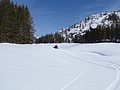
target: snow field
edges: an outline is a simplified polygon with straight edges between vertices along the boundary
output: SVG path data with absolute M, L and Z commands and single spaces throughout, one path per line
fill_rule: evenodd
M 120 44 L 108 43 L 101 43 L 99 44 L 58 44 L 59 48 L 58 50 L 52 48 L 56 44 L 27 45 L 5 44 L 0 44 L 0 90 L 119 90 L 120 88 L 120 84 L 119 86 L 120 80 Z
M 76 78 L 79 73 L 85 70 L 87 66 L 86 64 L 69 57 L 70 56 L 65 55 L 58 50 L 52 49 L 53 45 L 17 45 L 1 44 L 0 47 L 0 56 L 1 57 L 0 62 L 0 89 L 3 90 L 58 90 L 62 88 L 72 80 Z

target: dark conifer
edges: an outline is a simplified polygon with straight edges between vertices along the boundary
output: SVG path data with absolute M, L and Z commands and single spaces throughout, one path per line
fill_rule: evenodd
M 12 1 L 11 3 L 10 0 L 1 0 L 0 3 L 0 42 L 16 43 L 26 44 L 29 43 L 33 43 L 34 41 L 34 32 L 35 32 L 34 30 L 32 18 L 30 15 L 30 13 L 28 9 L 28 8 L 23 5 L 21 6 L 22 5 L 17 5 L 17 2 L 15 5 Z

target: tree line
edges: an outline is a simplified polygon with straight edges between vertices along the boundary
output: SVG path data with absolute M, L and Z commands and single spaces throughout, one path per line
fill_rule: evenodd
M 73 42 L 80 43 L 78 42 L 87 43 L 92 43 L 107 42 L 120 42 L 120 20 L 119 16 L 115 14 L 115 12 L 111 14 L 110 13 L 107 20 L 112 21 L 112 24 L 110 25 L 98 25 L 97 28 L 93 29 L 94 28 L 90 28 L 90 30 L 86 31 L 84 35 L 80 36 L 82 35 L 76 35 L 74 39 L 73 38 Z
M 120 17 L 114 12 L 110 14 L 109 15 L 107 19 L 107 20 L 112 22 L 112 24 L 110 25 L 98 25 L 97 28 L 93 29 L 92 27 L 88 30 L 84 32 L 86 34 L 80 35 L 82 34 L 78 34 L 74 36 L 73 36 L 74 34 L 64 37 L 62 37 L 60 33 L 50 34 L 48 34 L 44 36 L 40 37 L 37 40 L 36 38 L 37 43 L 57 43 L 55 42 L 62 43 L 66 42 L 69 43 L 71 42 L 76 43 L 92 43 L 107 42 L 120 42 Z M 57 38 L 56 36 L 57 34 Z M 71 41 L 70 39 L 71 37 Z
M 64 42 L 64 38 L 58 33 L 53 34 L 51 33 L 52 34 L 47 34 L 36 39 L 36 43 L 60 43 Z
M 32 19 L 33 19 L 30 14 L 30 12 L 27 6 L 22 5 L 18 5 L 16 2 L 15 4 L 9 0 L 0 0 L 0 43 L 5 43 L 3 42 L 11 43 L 24 44 L 33 43 L 34 41 L 34 34 L 35 30 L 34 29 L 34 25 Z

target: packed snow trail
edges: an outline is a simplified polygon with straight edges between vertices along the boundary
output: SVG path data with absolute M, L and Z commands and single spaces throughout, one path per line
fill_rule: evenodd
M 0 44 L 0 75 L 0 90 L 63 90 L 115 90 L 120 90 L 120 85 L 118 85 L 120 81 L 120 70 L 119 72 L 120 66 L 120 44 L 113 44 L 107 43 L 109 44 L 103 43 L 105 44 L 79 44 L 81 45 L 75 44 L 59 44 L 59 49 L 53 49 L 54 44 L 27 45 L 5 44 Z M 62 49 L 63 51 L 60 50 Z
M 83 75 L 87 70 L 88 72 L 89 67 L 89 63 L 91 63 L 91 64 L 100 66 L 112 69 L 116 70 L 117 74 L 116 79 L 108 86 L 106 90 L 116 90 L 120 82 L 120 70 L 118 65 L 113 62 L 103 60 L 105 61 L 103 62 L 107 62 L 107 63 L 112 65 L 110 66 L 102 65 L 88 60 L 84 61 L 86 60 L 80 59 L 80 58 L 73 55 L 69 53 L 64 50 L 60 50 L 63 52 L 67 55 L 78 60 L 80 60 L 87 63 L 88 64 L 88 68 L 84 71 L 72 81 L 61 89 L 62 90 L 63 90 L 69 86 L 73 83 L 78 79 L 79 79 L 81 75 Z M 77 46 L 78 45 L 74 45 L 69 47 L 67 48 L 69 48 Z
M 120 82 L 120 71 L 116 66 L 112 66 L 116 69 L 117 73 L 117 76 L 115 80 L 110 84 L 106 90 L 116 90 Z
M 78 75 L 75 79 L 70 82 L 61 89 L 59 90 L 63 90 L 69 86 L 77 80 L 85 73 L 88 71 L 89 67 L 87 67 L 83 72 Z
M 83 61 L 82 62 L 87 64 L 87 68 L 82 72 L 74 79 L 66 85 L 61 89 L 59 90 L 64 90 L 65 89 L 77 80 L 84 74 L 89 70 L 89 65 L 87 61 L 86 63 L 86 61 L 79 58 L 73 56 L 67 53 L 63 50 L 60 50 L 65 53 L 63 54 L 67 54 L 66 55 L 71 57 L 77 60 Z

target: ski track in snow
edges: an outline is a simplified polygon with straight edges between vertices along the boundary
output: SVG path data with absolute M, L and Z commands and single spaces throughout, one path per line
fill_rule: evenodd
M 103 67 L 116 70 L 117 74 L 116 78 L 115 79 L 106 89 L 107 90 L 116 90 L 120 82 L 120 69 L 119 65 L 116 64 L 116 63 L 109 61 L 103 61 L 106 62 L 109 64 L 112 64 L 110 66 L 102 65 L 91 61 L 87 61 L 86 59 L 86 61 L 82 59 L 80 59 L 80 58 L 73 55 L 72 55 L 64 50 L 60 50 L 63 52 L 67 55 L 71 57 L 84 62 L 85 63 L 87 63 L 88 67 L 81 73 L 73 80 L 62 88 L 61 90 L 63 90 L 69 86 L 77 80 L 86 72 L 89 70 L 89 66 L 91 66 L 88 64 L 91 64 Z M 78 45 L 74 45 L 70 47 L 67 48 L 70 48 Z
M 117 73 L 117 76 L 115 80 L 110 84 L 106 90 L 116 90 L 120 82 L 120 71 L 118 67 L 114 66 L 112 66 L 116 69 Z
M 103 61 L 106 62 L 110 64 L 111 64 L 111 66 L 112 68 L 110 69 L 115 69 L 117 73 L 116 79 L 108 86 L 106 90 L 116 90 L 120 82 L 120 65 L 114 62 L 106 60 Z M 98 55 L 104 56 L 108 56 L 108 55 L 97 52 L 91 52 L 93 53 L 100 54 Z M 109 66 L 109 68 L 110 68 L 110 67 Z
M 71 57 L 77 60 L 79 60 L 87 64 L 87 68 L 81 73 L 73 80 L 66 85 L 61 89 L 59 90 L 64 90 L 65 89 L 69 86 L 76 81 L 84 74 L 89 70 L 89 66 L 88 62 L 79 58 L 73 56 L 69 54 L 63 50 L 60 50 L 65 53 L 63 54 L 67 54 L 66 55 Z
M 61 52 L 70 57 L 75 59 L 76 60 L 80 61 L 86 64 L 88 66 L 80 73 L 78 74 L 80 75 L 78 75 L 71 81 L 61 88 L 60 90 L 64 90 L 68 88 L 68 87 L 74 83 L 80 78 L 87 72 L 89 71 L 90 65 L 90 64 L 99 66 L 115 70 L 116 72 L 116 78 L 112 81 L 114 82 L 109 83 L 111 84 L 107 86 L 105 90 L 116 90 L 120 82 L 120 65 L 116 63 L 113 61 L 106 60 L 102 59 L 104 60 L 100 61 L 104 63 L 99 63 L 95 61 L 89 60 L 90 59 L 88 56 L 88 58 L 83 56 L 80 57 L 71 53 L 72 52 L 67 51 L 68 48 L 71 48 L 76 46 L 80 44 L 76 44 L 76 45 L 69 46 L 67 49 L 67 47 L 62 49 L 59 49 Z M 31 83 L 31 85 L 26 86 L 20 89 L 21 90 L 26 90 L 30 89 L 34 86 L 35 88 L 35 86 L 39 86 L 39 83 L 33 83 L 35 84 Z M 102 55 L 105 56 L 109 56 L 109 55 L 97 52 L 90 52 L 93 53 L 98 54 L 102 56 Z M 91 58 L 91 59 L 95 59 L 93 58 Z
M 69 86 L 77 80 L 85 73 L 89 70 L 89 67 L 87 67 L 83 72 L 79 74 L 76 78 L 66 85 L 61 89 L 59 90 L 63 90 Z

